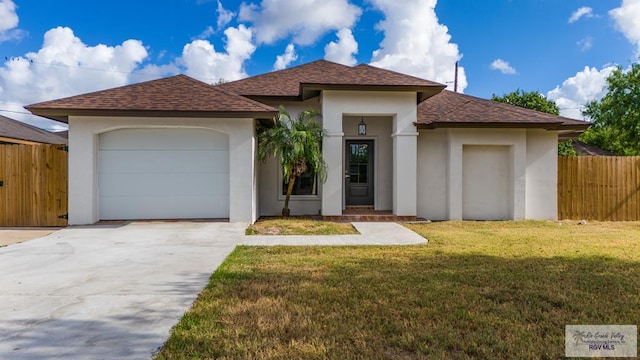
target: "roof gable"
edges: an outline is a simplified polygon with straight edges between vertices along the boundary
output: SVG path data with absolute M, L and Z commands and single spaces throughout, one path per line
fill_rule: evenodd
M 583 130 L 590 126 L 589 122 L 571 119 L 511 105 L 453 92 L 445 90 L 419 104 L 416 124 L 418 128 L 427 129 L 455 127 L 520 127 L 554 129 L 570 129 Z
M 67 144 L 67 139 L 50 132 L 22 122 L 2 116 L 0 116 L 0 142 L 13 142 L 9 139 L 14 139 L 18 140 L 17 143 L 25 142 L 32 143 L 30 142 L 53 144 Z
M 189 77 L 184 75 L 179 75 L 171 77 L 114 88 L 26 106 L 34 114 L 66 122 L 69 115 L 104 115 L 105 113 L 121 115 L 145 114 L 151 116 L 207 116 L 252 117 L 256 115 L 274 114 L 277 110 L 267 105 L 240 96 Z
M 313 62 L 286 69 L 255 76 L 219 85 L 217 87 L 231 91 L 237 94 L 254 98 L 265 98 L 272 97 L 281 98 L 304 99 L 315 96 L 320 89 L 413 91 L 426 94 L 423 99 L 442 90 L 444 85 L 415 77 L 363 64 L 352 67 L 324 60 L 318 60 Z

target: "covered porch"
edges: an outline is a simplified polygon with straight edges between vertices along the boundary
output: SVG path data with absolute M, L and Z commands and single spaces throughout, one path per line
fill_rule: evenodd
M 410 221 L 416 219 L 417 211 L 417 131 L 414 124 L 416 120 L 416 94 L 403 92 L 370 92 L 324 91 L 322 102 L 323 126 L 326 130 L 323 148 L 324 157 L 327 165 L 327 178 L 322 189 L 322 218 L 329 220 L 368 221 Z

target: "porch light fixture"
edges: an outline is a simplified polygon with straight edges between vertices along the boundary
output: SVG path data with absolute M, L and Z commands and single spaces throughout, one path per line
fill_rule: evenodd
M 366 124 L 363 120 L 363 117 L 361 117 L 361 121 L 358 125 L 358 135 L 366 135 L 366 129 L 367 125 Z

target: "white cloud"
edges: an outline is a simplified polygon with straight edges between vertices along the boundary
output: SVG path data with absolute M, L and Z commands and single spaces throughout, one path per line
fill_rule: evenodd
M 581 7 L 579 8 L 573 12 L 568 21 L 568 23 L 574 23 L 584 17 L 586 18 L 590 18 L 594 17 L 593 13 L 593 9 L 590 7 Z
M 496 59 L 491 63 L 490 68 L 493 70 L 499 70 L 502 74 L 513 75 L 511 74 L 516 74 L 516 70 L 508 62 L 501 59 Z
M 216 31 L 212 26 L 208 26 L 205 30 L 196 37 L 196 39 L 206 39 L 212 36 Z
M 582 110 L 584 109 L 584 105 L 590 101 L 601 99 L 606 93 L 606 79 L 616 67 L 614 66 L 607 66 L 599 70 L 594 67 L 592 68 L 586 67 L 574 76 L 567 79 L 559 86 L 547 93 L 547 98 L 556 102 L 560 110 L 560 114 L 563 116 L 576 119 L 583 119 Z
M 206 40 L 196 40 L 186 45 L 183 50 L 182 57 L 177 61 L 186 68 L 185 73 L 189 76 L 196 78 L 208 83 L 214 83 L 221 79 L 229 81 L 236 80 L 247 76 L 244 67 L 244 62 L 249 59 L 257 47 L 252 43 L 253 33 L 252 29 L 248 28 L 243 25 L 239 25 L 238 28 L 231 27 L 226 29 L 224 33 L 227 38 L 225 48 L 225 52 L 217 52 L 212 44 Z
M 637 56 L 640 56 L 640 0 L 623 0 L 622 5 L 618 8 L 609 11 L 609 15 L 615 20 L 617 27 L 625 36 L 630 42 L 636 46 L 636 52 Z
M 255 50 L 255 46 L 252 42 L 253 34 L 251 29 L 241 25 L 237 28 L 227 28 L 224 33 L 226 37 L 225 52 L 217 52 L 211 43 L 205 40 L 195 40 L 185 46 L 181 57 L 170 63 L 162 65 L 150 64 L 140 67 L 148 57 L 148 52 L 140 40 L 128 40 L 117 46 L 98 45 L 90 46 L 83 43 L 70 28 L 60 27 L 46 31 L 41 49 L 6 61 L 0 68 L 0 110 L 10 110 L 1 114 L 44 128 L 53 129 L 57 123 L 25 114 L 24 105 L 100 90 L 177 74 L 182 72 L 206 82 L 213 83 L 220 79 L 234 80 L 248 76 L 244 70 L 244 62 L 249 59 Z
M 16 7 L 15 3 L 11 0 L 0 0 L 0 43 L 12 39 L 20 39 L 25 33 L 21 30 L 16 28 L 19 22 L 19 18 L 16 11 Z
M 324 49 L 325 53 L 325 59 L 331 61 L 351 66 L 355 65 L 357 62 L 354 55 L 358 53 L 358 44 L 353 35 L 351 30 L 347 28 L 343 28 L 337 32 L 338 42 L 333 41 L 326 45 Z
M 98 45 L 92 46 L 84 44 L 80 38 L 76 37 L 70 28 L 58 27 L 45 32 L 43 45 L 39 51 L 27 53 L 26 55 L 8 60 L 0 68 L 0 98 L 1 108 L 24 113 L 23 105 L 124 85 L 130 82 L 131 73 L 147 58 L 148 52 L 139 40 L 128 40 L 117 46 Z M 15 113 L 9 117 L 24 120 L 37 126 L 53 123 L 48 121 Z
M 351 4 L 346 0 L 262 0 L 260 5 L 243 3 L 240 8 L 239 19 L 253 24 L 257 42 L 271 44 L 280 39 L 293 37 L 293 43 L 300 45 L 310 45 L 328 31 L 352 27 L 362 12 L 360 8 Z
M 15 3 L 11 0 L 0 0 L 0 32 L 4 32 L 14 28 L 18 26 L 19 20 L 18 16 L 16 12 L 16 7 Z
M 0 83 L 3 90 L 0 96 L 5 99 L 10 98 L 13 102 L 26 103 L 58 98 L 121 85 L 128 83 L 130 73 L 148 56 L 147 51 L 141 42 L 137 40 L 128 40 L 117 46 L 109 46 L 101 44 L 94 46 L 85 45 L 80 38 L 76 37 L 70 28 L 58 27 L 45 32 L 44 41 L 41 49 L 37 52 L 31 52 L 22 57 L 7 61 L 0 69 Z
M 576 43 L 580 50 L 580 51 L 584 52 L 590 50 L 593 46 L 593 38 L 589 36 L 581 40 Z
M 451 43 L 451 37 L 446 26 L 439 23 L 435 12 L 436 0 L 371 0 L 372 4 L 384 14 L 385 19 L 376 26 L 385 33 L 379 49 L 373 52 L 372 65 L 443 83 L 453 87 L 455 68 L 455 62 L 461 59 L 457 44 Z M 462 91 L 468 86 L 464 68 L 460 66 L 458 91 Z
M 176 75 L 181 73 L 181 70 L 176 63 L 170 63 L 165 65 L 147 64 L 143 68 L 134 70 L 130 76 L 129 83 L 136 83 L 140 82 L 149 81 L 170 76 Z
M 297 60 L 298 56 L 295 50 L 294 44 L 288 44 L 285 50 L 285 53 L 277 56 L 276 60 L 273 67 L 273 70 L 281 70 L 287 68 L 291 62 Z
M 226 10 L 223 6 L 220 0 L 218 0 L 217 3 L 217 29 L 219 30 L 223 28 L 232 21 L 235 15 L 232 11 Z

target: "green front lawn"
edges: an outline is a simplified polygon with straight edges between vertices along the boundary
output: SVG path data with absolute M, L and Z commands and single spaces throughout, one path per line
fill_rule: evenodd
M 262 218 L 255 223 L 249 226 L 246 231 L 246 235 L 334 235 L 359 234 L 349 222 L 337 222 L 323 221 L 302 217 L 295 217 L 285 218 L 275 217 L 273 218 Z
M 163 359 L 326 359 L 466 359 L 555 359 L 564 357 L 564 328 L 566 324 L 638 324 L 640 315 L 640 223 L 592 223 L 583 226 L 548 222 L 446 222 L 407 226 L 429 238 L 428 245 L 401 247 L 238 247 L 215 274 L 192 308 L 175 328 L 158 358 Z

